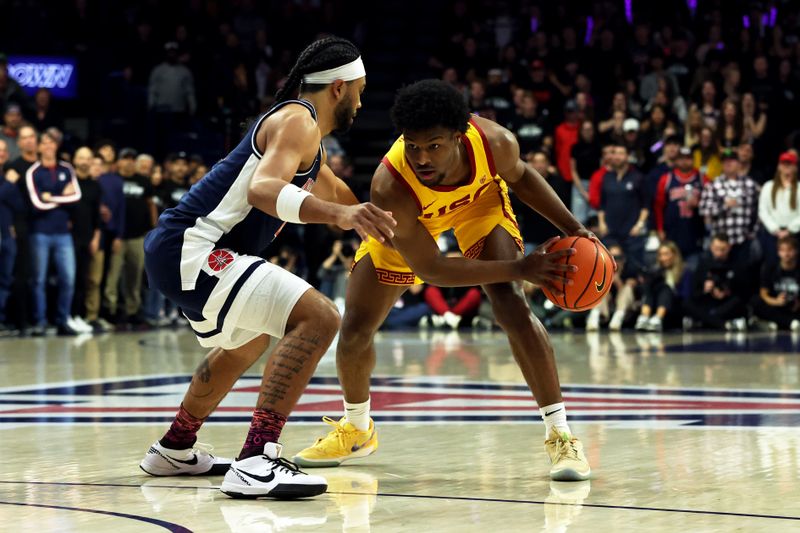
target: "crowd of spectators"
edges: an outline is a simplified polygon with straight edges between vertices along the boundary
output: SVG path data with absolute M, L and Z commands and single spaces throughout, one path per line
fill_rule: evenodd
M 800 100 L 800 8 L 789 2 L 726 3 L 710 1 L 633 5 L 640 13 L 625 12 L 632 3 L 612 2 L 552 6 L 533 1 L 484 2 L 459 0 L 444 5 L 438 33 L 415 72 L 448 81 L 461 91 L 473 112 L 497 121 L 518 136 L 522 157 L 543 175 L 574 214 L 602 238 L 620 266 L 611 297 L 593 312 L 576 315 L 553 308 L 536 288 L 526 287 L 536 312 L 549 326 L 624 327 L 655 331 L 667 327 L 800 329 L 800 277 L 797 259 L 800 212 L 797 195 Z M 57 14 L 65 23 L 42 40 L 40 54 L 65 45 L 82 60 L 81 105 L 55 101 L 46 88 L 29 97 L 14 80 L 0 54 L 0 168 L 0 322 L 4 331 L 45 334 L 50 323 L 62 334 L 127 327 L 159 326 L 181 320 L 178 310 L 146 284 L 141 243 L 163 209 L 172 206 L 240 136 L 240 125 L 269 107 L 298 50 L 325 29 L 360 41 L 367 65 L 379 44 L 345 3 L 332 0 L 312 2 L 190 2 L 155 15 L 153 2 L 104 5 L 76 0 L 49 14 L 15 12 L 15 17 L 50 28 Z M 341 305 L 357 239 L 333 227 L 288 228 L 264 256 L 303 276 Z M 390 315 L 387 327 L 491 327 L 492 319 L 478 287 L 454 291 L 427 286 L 407 292 Z M 558 232 L 549 223 L 512 197 L 528 250 Z M 357 180 L 351 158 L 361 155 L 356 144 L 346 154 L 335 138 L 328 138 L 329 164 L 339 176 Z M 29 39 L 22 24 L 5 32 L 22 43 Z M 101 46 L 115 26 L 103 20 L 121 22 L 126 31 Z M 70 128 L 76 116 L 91 118 L 91 129 Z M 455 247 L 444 239 L 439 245 L 445 253 Z

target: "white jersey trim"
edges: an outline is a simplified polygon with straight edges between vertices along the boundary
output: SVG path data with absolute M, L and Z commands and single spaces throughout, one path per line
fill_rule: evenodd
M 208 257 L 221 237 L 232 230 L 239 223 L 245 219 L 253 207 L 247 202 L 247 193 L 249 185 L 258 163 L 259 159 L 255 154 L 251 154 L 223 198 L 213 211 L 204 216 L 198 217 L 194 225 L 184 231 L 180 265 L 181 286 L 183 291 L 194 290 L 199 274 L 207 265 Z

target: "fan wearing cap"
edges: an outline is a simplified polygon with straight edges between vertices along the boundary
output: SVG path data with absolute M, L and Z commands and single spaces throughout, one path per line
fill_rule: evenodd
M 300 55 L 276 97 L 276 104 L 252 124 L 244 138 L 171 208 L 165 210 L 145 240 L 145 261 L 149 283 L 181 308 L 201 346 L 211 349 L 191 382 L 171 426 L 161 439 L 150 446 L 139 466 L 150 475 L 223 475 L 221 491 L 235 497 L 310 497 L 324 492 L 328 485 L 323 477 L 307 475 L 281 456 L 279 440 L 284 425 L 337 332 L 341 320 L 334 304 L 302 279 L 259 257 L 287 223 L 335 224 L 346 230 L 353 229 L 364 239 L 391 240 L 395 223 L 390 214 L 369 203 L 360 204 L 345 183 L 331 172 L 320 140 L 334 130 L 346 130 L 353 124 L 366 84 L 365 68 L 358 49 L 346 39 L 327 37 L 310 44 Z M 194 446 L 199 429 L 243 373 L 259 359 L 270 344 L 270 336 L 279 339 L 266 362 L 249 429 L 236 461 L 214 456 Z
M 639 167 L 643 165 L 645 161 L 644 152 L 642 146 L 642 140 L 640 136 L 640 122 L 635 118 L 627 118 L 623 123 L 623 139 L 622 143 L 626 146 L 628 153 L 628 161 L 633 165 Z
M 706 180 L 693 165 L 692 150 L 688 147 L 680 147 L 675 167 L 662 175 L 657 186 L 653 203 L 653 210 L 656 229 L 661 240 L 668 240 L 676 243 L 684 260 L 689 261 L 701 251 L 705 230 L 703 221 L 698 208 L 701 195 Z
M 712 234 L 727 234 L 734 259 L 743 263 L 750 261 L 750 241 L 755 237 L 758 224 L 758 210 L 759 186 L 751 178 L 740 175 L 738 158 L 734 150 L 727 149 L 722 154 L 722 174 L 704 188 L 701 198 L 700 213 L 704 216 Z
M 777 253 L 777 240 L 783 237 L 800 233 L 800 200 L 798 196 L 798 156 L 796 151 L 786 151 L 781 154 L 778 161 L 778 166 L 774 178 L 766 182 L 761 190 L 758 205 L 758 213 L 762 226 L 759 232 L 759 240 L 762 246 L 763 257 L 767 260 L 774 260 Z

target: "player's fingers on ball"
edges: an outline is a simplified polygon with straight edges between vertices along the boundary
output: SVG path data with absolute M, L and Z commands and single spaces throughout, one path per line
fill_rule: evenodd
M 564 272 L 573 273 L 578 271 L 578 267 L 575 265 L 569 265 L 561 263 L 557 263 L 553 265 L 553 269 L 560 272 Z
M 543 243 L 539 248 L 545 251 L 549 249 L 553 244 L 561 239 L 561 236 L 557 235 L 553 237 L 552 237 Z
M 560 289 L 557 285 L 551 284 L 547 284 L 547 288 L 554 297 L 559 298 L 561 297 L 565 294 L 561 288 Z
M 567 249 L 559 250 L 554 252 L 550 252 L 549 255 L 554 259 L 558 259 L 562 257 L 566 257 L 576 254 L 576 248 L 565 248 Z
M 573 285 L 573 280 L 567 276 L 560 273 L 554 272 L 548 275 L 549 281 L 560 284 Z

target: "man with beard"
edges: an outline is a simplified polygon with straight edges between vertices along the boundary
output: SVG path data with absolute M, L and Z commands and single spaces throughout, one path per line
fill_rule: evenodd
M 390 214 L 369 203 L 359 204 L 349 188 L 328 169 L 320 140 L 334 130 L 347 130 L 354 120 L 365 85 L 365 71 L 358 49 L 347 40 L 329 36 L 313 43 L 302 52 L 276 97 L 276 105 L 255 121 L 242 141 L 183 196 L 176 207 L 165 210 L 145 241 L 146 267 L 150 285 L 179 305 L 202 346 L 212 349 L 198 368 L 169 431 L 151 446 L 139 466 L 150 475 L 225 475 L 220 490 L 233 497 L 306 497 L 320 494 L 328 488 L 325 479 L 300 472 L 296 464 L 281 458 L 280 432 L 337 331 L 341 319 L 334 304 L 300 278 L 258 257 L 287 223 L 331 223 L 383 242 L 392 238 L 395 223 Z M 193 447 L 199 428 L 240 377 L 267 350 L 270 335 L 280 339 L 266 363 L 257 403 L 245 443 L 236 461 L 223 459 Z
M 590 469 L 579 440 L 571 434 L 561 393 L 553 350 L 546 331 L 530 310 L 520 282 L 526 280 L 561 294 L 566 274 L 577 268 L 559 262 L 575 250 L 546 251 L 559 237 L 547 240 L 532 254 L 523 258 L 523 243 L 509 199 L 509 186 L 529 208 L 536 210 L 567 235 L 594 237 L 573 217 L 543 176 L 520 159 L 520 146 L 510 131 L 487 119 L 471 115 L 459 91 L 441 80 L 424 80 L 399 90 L 391 113 L 396 129 L 402 134 L 383 159 L 372 180 L 371 199 L 381 208 L 391 211 L 398 223 L 390 244 L 372 239 L 363 243 L 356 254 L 346 298 L 344 319 L 337 348 L 337 366 L 344 395 L 345 416 L 339 421 L 324 419 L 334 430 L 294 457 L 301 466 L 339 466 L 343 461 L 368 456 L 378 448 L 377 434 L 369 413 L 370 374 L 376 362 L 373 336 L 395 303 L 409 286 L 425 282 L 441 287 L 482 285 L 491 303 L 495 318 L 509 336 L 511 349 L 539 405 L 546 432 L 545 446 L 551 462 L 550 477 L 558 481 L 588 480 Z M 435 242 L 439 235 L 452 228 L 464 257 L 444 257 Z

